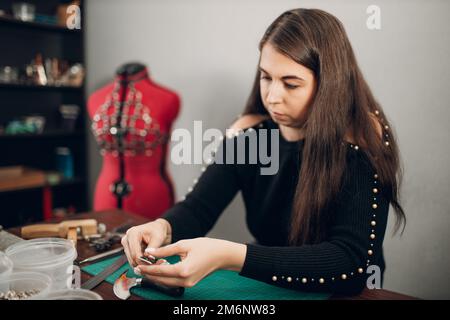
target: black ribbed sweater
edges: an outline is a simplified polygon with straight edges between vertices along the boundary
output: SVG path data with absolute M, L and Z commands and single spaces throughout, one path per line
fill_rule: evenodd
M 292 142 L 287 141 L 279 134 L 279 172 L 274 175 L 260 175 L 260 164 L 212 164 L 208 166 L 186 198 L 167 211 L 163 216 L 172 226 L 172 242 L 180 240 L 204 236 L 213 226 L 223 211 L 240 190 L 245 203 L 247 225 L 258 244 L 247 244 L 246 258 L 240 275 L 284 287 L 306 291 L 319 291 L 355 294 L 359 292 L 365 287 L 367 277 L 371 275 L 365 271 L 369 265 L 379 266 L 382 275 L 385 268 L 382 247 L 388 216 L 389 202 L 379 184 L 376 173 L 360 147 L 347 143 L 347 164 L 340 193 L 331 208 L 332 217 L 327 228 L 327 238 L 319 244 L 298 246 L 288 246 L 287 241 L 293 198 L 301 164 L 301 157 L 304 141 Z M 247 130 L 278 129 L 278 125 L 269 119 Z M 236 136 L 228 139 L 240 139 Z

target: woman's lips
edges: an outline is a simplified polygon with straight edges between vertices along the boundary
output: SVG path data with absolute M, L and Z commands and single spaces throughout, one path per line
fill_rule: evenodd
M 272 115 L 276 116 L 277 117 L 284 117 L 285 115 L 281 113 L 273 111 L 271 111 Z

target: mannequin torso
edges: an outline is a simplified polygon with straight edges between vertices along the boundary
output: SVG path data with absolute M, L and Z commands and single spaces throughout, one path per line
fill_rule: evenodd
M 93 93 L 88 100 L 88 111 L 92 121 L 92 130 L 100 147 L 103 158 L 103 165 L 97 183 L 94 198 L 94 210 L 102 210 L 117 208 L 117 199 L 111 190 L 111 185 L 120 178 L 120 171 L 119 150 L 123 151 L 124 178 L 131 187 L 131 192 L 123 198 L 123 209 L 155 220 L 165 211 L 173 205 L 174 193 L 172 184 L 166 169 L 167 141 L 170 133 L 172 124 L 178 114 L 180 106 L 180 100 L 176 93 L 153 82 L 148 75 L 145 67 L 124 75 L 119 71 L 114 83 L 109 84 Z M 122 149 L 119 145 L 117 137 L 118 127 L 124 131 Z M 120 83 L 126 77 L 129 82 L 124 93 Z M 122 96 L 125 101 L 120 113 L 119 103 Z

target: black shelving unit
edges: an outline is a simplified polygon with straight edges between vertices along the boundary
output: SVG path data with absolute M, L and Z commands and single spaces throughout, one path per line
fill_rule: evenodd
M 41 134 L 0 135 L 0 167 L 21 165 L 47 172 L 56 172 L 56 147 L 69 147 L 73 156 L 75 177 L 73 179 L 64 179 L 55 184 L 48 183 L 30 188 L 0 192 L 0 225 L 3 225 L 5 228 L 38 221 L 44 217 L 44 202 L 48 200 L 48 191 L 50 190 L 53 208 L 74 208 L 77 212 L 87 211 L 88 185 L 87 177 L 86 99 L 84 87 L 40 86 L 40 84 L 0 83 L 0 123 L 2 126 L 15 119 L 32 115 L 44 116 L 46 119 L 45 130 Z M 0 50 L 0 66 L 20 67 L 30 62 L 39 53 L 45 58 L 57 58 L 71 63 L 80 63 L 84 66 L 83 1 L 81 1 L 82 16 L 81 16 L 82 30 L 72 30 L 62 26 L 33 22 L 24 22 L 11 17 L 12 0 L 0 0 L 0 9 L 8 14 L 6 16 L 0 16 L 0 38 L 2 43 L 2 50 Z M 74 130 L 68 131 L 64 126 L 59 111 L 60 104 L 74 104 L 81 108 Z M 71 1 L 47 0 L 26 0 L 36 6 L 36 14 L 54 15 L 59 4 L 65 4 Z M 44 200 L 43 195 L 47 193 L 47 200 Z

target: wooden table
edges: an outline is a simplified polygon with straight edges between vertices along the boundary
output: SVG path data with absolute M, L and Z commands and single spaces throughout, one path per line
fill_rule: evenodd
M 73 219 L 95 218 L 100 223 L 104 223 L 109 231 L 116 227 L 125 224 L 139 225 L 148 222 L 148 219 L 119 210 L 114 210 L 110 211 L 92 212 L 74 215 Z M 416 299 L 416 298 L 398 293 L 382 289 L 378 289 L 370 290 L 366 288 L 359 295 L 351 296 L 333 295 L 330 299 L 349 300 L 405 300 Z M 92 290 L 98 293 L 106 300 L 119 300 L 115 296 L 112 289 L 112 285 L 106 282 L 103 282 Z M 86 241 L 78 241 L 77 246 L 78 256 L 77 261 L 97 254 L 94 249 L 90 247 Z M 93 277 L 83 272 L 81 274 L 81 284 Z M 20 236 L 20 228 L 11 228 L 10 232 Z M 143 300 L 139 296 L 132 295 L 130 299 L 133 300 Z M 118 243 L 114 248 L 121 246 Z

